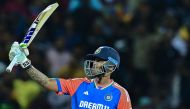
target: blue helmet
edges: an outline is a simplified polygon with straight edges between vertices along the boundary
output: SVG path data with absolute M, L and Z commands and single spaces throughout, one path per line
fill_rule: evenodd
M 120 61 L 120 57 L 118 52 L 114 49 L 110 47 L 106 46 L 102 46 L 98 48 L 94 53 L 95 54 L 88 54 L 85 58 L 84 67 L 85 73 L 87 76 L 87 77 L 91 78 L 91 79 L 101 75 L 103 75 L 107 73 L 112 73 L 117 68 L 119 68 Z M 96 60 L 100 60 L 105 61 L 104 65 L 103 63 L 99 68 L 97 64 L 98 63 L 100 62 Z
M 84 58 L 87 60 L 94 60 L 98 58 L 98 59 L 102 59 L 103 60 L 108 61 L 108 60 L 117 66 L 118 69 L 119 67 L 120 61 L 120 57 L 118 52 L 114 49 L 111 47 L 106 46 L 102 46 L 98 48 L 94 53 L 95 54 L 89 54 Z

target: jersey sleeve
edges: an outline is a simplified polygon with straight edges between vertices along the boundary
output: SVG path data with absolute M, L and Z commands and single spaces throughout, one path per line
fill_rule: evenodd
M 120 98 L 117 109 L 132 109 L 131 102 L 128 92 L 125 90 L 121 92 Z
M 132 107 L 130 97 L 126 89 L 125 89 L 121 86 L 119 84 L 115 84 L 115 87 L 120 90 L 120 94 L 121 92 L 118 104 L 117 109 L 132 109 Z
M 58 88 L 58 92 L 55 92 L 59 95 L 63 94 L 70 95 L 72 96 L 75 92 L 79 86 L 82 82 L 87 81 L 87 79 L 85 78 L 77 78 L 75 79 L 56 79 L 57 84 Z

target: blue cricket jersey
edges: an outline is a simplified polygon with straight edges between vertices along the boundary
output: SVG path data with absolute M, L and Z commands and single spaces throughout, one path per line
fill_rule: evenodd
M 72 109 L 132 109 L 131 104 L 130 98 L 128 92 L 122 87 L 115 82 L 113 81 L 107 86 L 102 88 L 96 86 L 95 82 L 91 81 L 86 78 L 78 78 L 76 79 L 60 79 L 55 81 L 57 81 L 58 89 L 58 94 L 67 94 L 71 95 L 72 99 Z

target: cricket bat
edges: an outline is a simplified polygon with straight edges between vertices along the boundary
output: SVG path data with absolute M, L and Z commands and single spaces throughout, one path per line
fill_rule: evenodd
M 35 20 L 33 22 L 27 32 L 23 40 L 20 44 L 21 48 L 27 48 L 36 36 L 39 31 L 47 20 L 49 18 L 59 5 L 58 3 L 53 3 L 55 4 L 52 4 L 47 7 L 41 12 L 39 14 Z M 11 72 L 12 70 L 12 69 L 17 62 L 16 58 L 13 58 L 13 59 L 9 65 L 6 69 L 7 72 Z

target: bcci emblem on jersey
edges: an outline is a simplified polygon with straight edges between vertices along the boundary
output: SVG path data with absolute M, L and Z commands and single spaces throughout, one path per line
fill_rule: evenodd
M 111 101 L 113 97 L 112 94 L 106 94 L 104 97 L 105 100 L 107 101 Z

